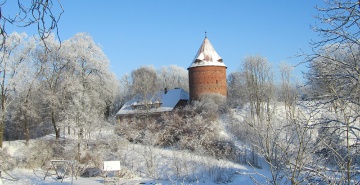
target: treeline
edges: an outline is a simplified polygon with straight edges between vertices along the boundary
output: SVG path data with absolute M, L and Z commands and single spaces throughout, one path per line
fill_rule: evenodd
M 107 119 L 110 115 L 110 111 L 115 98 L 118 92 L 118 84 L 115 76 L 109 69 L 109 62 L 99 46 L 95 44 L 91 37 L 84 33 L 80 33 L 60 44 L 52 35 L 42 42 L 34 38 L 28 38 L 26 34 L 12 33 L 7 39 L 0 54 L 1 82 L 1 117 L 0 148 L 2 143 L 2 136 L 4 135 L 6 139 L 26 139 L 27 142 L 31 137 L 36 137 L 55 132 L 56 138 L 60 138 L 60 131 L 67 126 L 69 132 L 73 129 L 79 129 L 89 127 L 95 127 L 100 124 L 103 119 Z
M 25 33 L 21 34 L 15 32 L 9 35 L 3 47 L 0 64 L 1 70 L 1 112 L 0 147 L 2 147 L 3 136 L 7 140 L 24 139 L 28 142 L 30 138 L 34 138 L 54 133 L 57 140 L 62 132 L 68 134 L 73 133 L 82 134 L 101 128 L 104 121 L 112 121 L 116 113 L 124 103 L 137 94 L 147 94 L 166 88 L 170 89 L 179 87 L 188 90 L 188 79 L 186 70 L 175 65 L 165 66 L 159 69 L 149 66 L 143 66 L 132 71 L 130 75 L 125 74 L 119 81 L 110 69 L 108 60 L 100 46 L 95 43 L 90 36 L 85 33 L 78 33 L 73 37 L 61 43 L 52 35 L 45 39 L 29 38 Z
M 136 95 L 141 95 L 145 97 L 149 94 L 153 94 L 158 91 L 163 90 L 166 88 L 168 89 L 181 88 L 187 91 L 189 90 L 188 81 L 188 74 L 187 70 L 181 67 L 174 65 L 170 65 L 168 66 L 164 66 L 159 69 L 157 69 L 152 66 L 142 66 L 138 68 L 133 70 L 130 74 L 126 74 L 121 77 L 120 82 L 120 91 L 118 99 L 119 99 L 119 108 L 127 101 Z

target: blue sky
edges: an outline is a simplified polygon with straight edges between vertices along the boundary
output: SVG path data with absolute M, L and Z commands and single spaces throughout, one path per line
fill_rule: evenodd
M 276 70 L 280 62 L 286 62 L 296 65 L 302 58 L 291 58 L 302 50 L 310 53 L 309 41 L 318 39 L 316 34 L 309 27 L 317 22 L 312 16 L 318 13 L 313 6 L 322 4 L 322 0 L 286 0 L 268 1 L 264 0 L 254 1 L 226 0 L 123 0 L 116 1 L 78 0 L 76 1 L 61 1 L 65 11 L 62 16 L 59 25 L 59 33 L 62 40 L 66 40 L 79 32 L 87 32 L 95 42 L 101 45 L 104 52 L 110 60 L 111 69 L 119 77 L 143 65 L 152 65 L 158 68 L 172 64 L 180 66 L 186 69 L 191 63 L 204 38 L 204 32 L 207 31 L 207 35 L 212 44 L 228 68 L 228 74 L 239 69 L 244 58 L 250 55 L 261 55 L 267 58 Z M 36 27 L 29 28 L 16 28 L 15 31 L 33 34 Z M 301 72 L 307 69 L 303 66 L 294 69 L 296 78 L 301 79 Z M 2 11 L 4 16 L 7 9 L 3 7 Z

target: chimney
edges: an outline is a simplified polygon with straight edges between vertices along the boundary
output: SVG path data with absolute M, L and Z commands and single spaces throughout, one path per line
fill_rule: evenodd
M 166 86 L 164 89 L 164 94 L 167 94 L 168 90 L 168 88 Z

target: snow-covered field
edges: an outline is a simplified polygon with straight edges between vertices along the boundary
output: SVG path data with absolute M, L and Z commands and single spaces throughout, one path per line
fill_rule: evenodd
M 18 178 L 14 180 L 6 174 L 3 174 L 2 181 L 3 185 L 22 185 L 35 184 L 39 185 L 52 184 L 59 184 L 57 183 L 66 184 L 82 185 L 86 184 L 90 185 L 103 184 L 103 177 L 91 177 L 87 178 L 83 177 L 77 177 L 77 179 L 74 178 L 73 180 L 69 177 L 65 176 L 65 177 L 62 183 L 61 180 L 55 178 L 55 176 L 47 177 L 44 181 L 44 172 L 37 172 L 36 170 L 22 169 L 16 169 L 10 172 L 12 176 Z M 144 178 L 138 178 L 140 177 L 129 179 L 120 178 L 116 184 L 132 185 L 135 184 L 187 184 L 211 185 L 222 184 L 236 185 L 243 184 L 254 184 L 250 177 L 259 178 L 259 175 L 255 175 L 255 171 L 245 171 L 237 173 L 232 181 L 233 182 L 225 183 L 215 183 L 210 180 L 206 180 L 191 182 L 187 182 L 186 179 L 182 180 L 173 181 L 167 180 L 156 180 Z
M 263 169 L 257 169 L 247 165 L 239 164 L 230 161 L 213 159 L 209 157 L 196 155 L 185 151 L 176 151 L 140 145 L 132 144 L 126 147 L 128 148 L 125 156 L 126 165 L 134 165 L 137 170 L 129 176 L 119 179 L 118 184 L 211 184 L 254 184 L 252 177 L 259 182 L 266 183 L 264 176 L 270 176 L 269 172 L 266 168 L 265 162 L 262 162 Z M 48 171 L 54 175 L 48 176 L 44 179 L 46 171 L 43 169 L 32 169 L 16 168 L 10 171 L 2 171 L 2 183 L 12 185 L 19 184 L 54 184 L 61 183 L 61 179 L 57 179 L 54 170 Z M 62 184 L 103 184 L 103 178 L 99 176 L 97 177 L 77 177 L 72 179 L 69 173 L 63 180 Z M 12 141 L 3 143 L 10 154 L 15 155 L 24 147 L 24 141 Z M 150 168 L 147 160 L 153 160 L 154 166 Z M 153 179 L 148 177 L 153 175 Z M 152 168 L 152 171 L 147 170 Z M 123 166 L 122 169 L 127 168 Z
M 101 128 L 96 128 L 91 133 L 85 134 L 86 147 L 82 149 L 82 156 L 90 155 L 89 161 L 92 161 L 86 167 L 87 162 L 82 161 L 80 169 L 84 170 L 96 166 L 95 172 L 99 172 L 103 161 L 116 160 L 121 162 L 120 178 L 115 184 L 207 184 L 211 185 L 220 184 L 227 184 L 231 185 L 244 184 L 269 184 L 269 179 L 271 179 L 271 174 L 269 166 L 260 155 L 258 161 L 260 168 L 256 168 L 246 163 L 247 159 L 242 159 L 250 154 L 250 147 L 239 140 L 232 129 L 240 127 L 237 123 L 248 119 L 249 107 L 246 106 L 241 108 L 232 110 L 231 116 L 224 115 L 220 117 L 216 128 L 220 137 L 227 141 L 231 141 L 235 147 L 242 153 L 237 155 L 239 163 L 224 159 L 219 159 L 205 155 L 199 155 L 200 151 L 196 153 L 185 150 L 181 151 L 175 149 L 154 147 L 150 145 L 134 144 L 119 136 L 113 133 L 115 129 L 113 125 L 102 125 Z M 26 165 L 18 166 L 9 171 L 3 171 L 1 180 L 3 184 L 55 184 L 59 183 L 66 184 L 104 184 L 103 177 L 99 176 L 91 177 L 87 177 L 77 176 L 72 178 L 71 174 L 67 174 L 64 179 L 58 179 L 53 169 L 49 171 L 52 175 L 48 176 L 44 179 L 46 171 L 50 165 L 50 160 L 54 159 L 46 158 L 42 169 L 36 168 L 26 167 Z M 4 142 L 4 150 L 17 161 L 25 161 L 26 156 L 34 150 L 41 149 L 35 154 L 49 156 L 53 156 L 46 153 L 46 142 L 54 142 L 54 135 L 47 135 L 47 136 L 29 141 L 29 146 L 25 146 L 25 141 L 20 140 Z M 60 156 L 64 159 L 71 157 L 73 160 L 77 149 L 77 135 L 67 135 L 63 133 L 61 141 L 66 141 L 66 145 L 61 146 L 64 152 Z M 283 104 L 276 104 L 275 110 L 277 119 L 281 121 L 285 115 Z M 305 115 L 310 115 L 309 110 L 300 106 L 299 109 Z M 0 159 L 0 163 L 6 163 L 6 161 Z M 39 161 L 36 162 L 37 166 L 39 166 Z
M 109 127 L 107 128 L 101 128 L 101 132 L 90 136 L 88 139 L 98 142 L 97 144 L 108 143 L 113 143 L 115 146 L 107 146 L 103 149 L 92 151 L 97 156 L 103 160 L 120 160 L 122 177 L 116 184 L 210 184 L 208 185 L 223 184 L 235 185 L 242 184 L 253 184 L 258 183 L 267 185 L 267 181 L 271 176 L 268 165 L 264 160 L 259 159 L 261 169 L 245 164 L 237 163 L 231 161 L 204 156 L 187 151 L 181 151 L 164 148 L 160 148 L 138 144 L 131 143 L 119 140 L 118 136 L 114 136 L 113 128 Z M 15 167 L 12 171 L 2 171 L 2 184 L 7 184 L 12 185 L 17 184 L 21 185 L 26 184 L 55 184 L 59 183 L 66 184 L 104 184 L 103 177 L 99 176 L 93 177 L 71 177 L 71 174 L 66 175 L 62 182 L 57 177 L 54 170 L 49 171 L 52 175 L 45 178 L 46 169 L 35 169 L 20 167 Z M 25 151 L 25 141 L 19 140 L 17 141 L 8 141 L 4 142 L 4 149 L 9 154 L 15 158 L 21 158 L 21 156 L 27 155 Z M 227 130 L 226 119 L 221 118 L 219 124 L 220 134 L 225 138 L 233 141 L 237 148 L 244 147 L 240 141 Z M 30 141 L 29 146 L 34 145 L 35 141 L 44 140 L 53 140 L 52 135 L 49 135 L 42 138 Z M 237 119 L 242 120 L 242 115 L 246 112 L 240 111 L 234 114 L 237 114 Z M 70 136 L 65 136 L 68 143 L 72 142 L 74 138 Z M 50 166 L 50 158 L 46 163 Z

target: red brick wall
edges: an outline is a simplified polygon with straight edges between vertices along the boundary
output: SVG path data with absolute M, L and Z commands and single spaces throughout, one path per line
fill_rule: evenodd
M 200 94 L 207 93 L 215 93 L 227 96 L 227 92 L 226 71 L 226 67 L 222 66 L 202 66 L 198 67 L 188 68 L 189 76 L 189 84 L 190 98 L 191 100 L 198 99 Z

